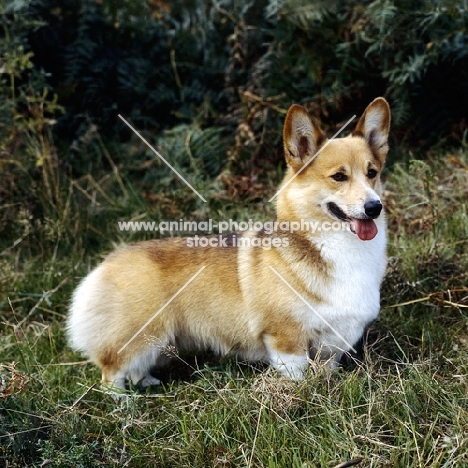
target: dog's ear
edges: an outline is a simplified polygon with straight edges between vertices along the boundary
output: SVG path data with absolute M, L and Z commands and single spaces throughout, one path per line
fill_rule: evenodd
M 390 108 L 385 98 L 379 97 L 369 104 L 360 119 L 353 134 L 355 136 L 362 136 L 366 141 L 375 157 L 383 164 L 388 152 L 388 136 L 390 125 Z
M 289 108 L 285 121 L 283 135 L 285 158 L 288 164 L 296 171 L 298 170 L 313 157 L 326 138 L 324 134 L 302 106 L 295 104 Z

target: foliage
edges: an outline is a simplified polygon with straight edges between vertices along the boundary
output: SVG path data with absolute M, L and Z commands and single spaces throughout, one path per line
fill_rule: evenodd
M 48 83 L 48 77 L 44 70 L 35 68 L 32 60 L 33 56 L 28 40 L 28 35 L 42 27 L 44 23 L 33 16 L 26 8 L 28 2 L 17 1 L 7 5 L 1 20 L 4 38 L 0 43 L 1 68 L 0 83 L 0 187 L 0 201 L 2 208 L 0 219 L 0 230 L 6 229 L 10 235 L 24 235 L 24 232 L 16 231 L 13 226 L 18 212 L 26 208 L 28 212 L 42 211 L 44 200 L 53 209 L 59 209 L 62 199 L 57 177 L 58 157 L 51 133 L 56 117 L 62 114 L 64 109 L 57 101 L 57 97 Z
M 118 112 L 124 115 L 142 129 L 150 128 L 154 131 L 194 117 L 203 104 L 208 111 L 210 106 L 219 106 L 225 99 L 223 88 L 224 70 L 227 64 L 226 37 L 229 33 L 229 22 L 225 6 L 234 16 L 241 7 L 226 1 L 211 6 L 202 1 L 162 3 L 157 1 L 154 6 L 140 0 L 135 2 L 91 1 L 77 2 L 70 0 L 57 4 L 46 0 L 38 0 L 32 4 L 33 11 L 40 17 L 50 17 L 48 24 L 30 38 L 35 54 L 36 66 L 46 68 L 52 75 L 51 79 L 68 109 L 67 115 L 58 127 L 65 135 L 74 136 L 83 123 L 82 114 L 90 116 L 105 136 L 114 136 L 123 129 L 117 118 Z
M 451 136 L 461 140 L 466 124 L 462 102 L 467 100 L 466 75 L 468 67 L 466 22 L 468 18 L 467 4 L 449 0 L 435 2 L 427 1 L 396 1 L 384 0 L 357 2 L 351 0 L 319 1 L 286 0 L 282 2 L 270 2 L 268 16 L 276 19 L 273 40 L 270 47 L 269 63 L 264 66 L 265 74 L 263 88 L 274 87 L 270 94 L 286 93 L 285 102 L 304 102 L 327 123 L 338 123 L 346 112 L 359 114 L 366 103 L 378 95 L 385 95 L 392 104 L 394 129 L 399 139 L 405 136 L 410 144 L 424 142 L 434 144 L 442 136 Z
M 467 100 L 468 36 L 465 29 L 468 13 L 466 5 L 455 0 L 425 1 L 378 0 L 362 2 L 351 0 L 269 0 L 241 2 L 237 0 L 146 1 L 122 2 L 114 1 L 34 0 L 30 2 L 15 1 L 4 17 L 4 36 L 21 40 L 4 55 L 10 66 L 15 59 L 15 79 L 24 81 L 30 68 L 44 75 L 52 97 L 55 93 L 66 113 L 56 116 L 58 122 L 53 131 L 58 139 L 72 141 L 84 134 L 93 123 L 104 138 L 124 140 L 130 136 L 116 114 L 123 114 L 140 129 L 158 133 L 179 124 L 189 124 L 195 119 L 200 126 L 222 125 L 228 134 L 247 126 L 259 148 L 257 156 L 263 161 L 279 143 L 282 128 L 276 112 L 283 112 L 293 102 L 303 103 L 328 126 L 334 127 L 352 113 L 360 113 L 365 105 L 377 95 L 386 95 L 391 101 L 398 138 L 419 144 L 421 140 L 432 144 L 442 136 L 460 141 L 466 128 L 462 103 Z M 265 104 L 253 118 L 246 119 L 253 100 Z M 260 138 L 265 121 L 269 138 Z M 41 93 L 43 84 L 37 83 L 35 91 Z

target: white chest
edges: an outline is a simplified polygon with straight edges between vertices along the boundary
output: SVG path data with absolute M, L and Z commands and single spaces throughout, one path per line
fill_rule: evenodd
M 312 330 L 319 330 L 326 341 L 339 347 L 343 336 L 348 343 L 354 344 L 359 338 L 365 326 L 377 317 L 380 309 L 380 286 L 386 267 L 386 241 L 385 230 L 381 229 L 376 237 L 371 241 L 362 241 L 348 233 L 344 233 L 340 236 L 332 236 L 323 239 L 320 245 L 322 255 L 332 267 L 330 271 L 331 277 L 324 290 L 320 292 L 324 301 L 314 306 L 314 310 L 304 304 L 300 306 L 298 312 Z

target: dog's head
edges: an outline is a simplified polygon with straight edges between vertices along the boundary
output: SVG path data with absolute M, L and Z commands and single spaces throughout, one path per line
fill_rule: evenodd
M 301 219 L 322 221 L 340 221 L 349 223 L 350 229 L 362 240 L 371 240 L 377 235 L 377 227 L 374 221 L 381 215 L 382 210 L 380 176 L 388 150 L 388 135 L 390 123 L 390 109 L 386 100 L 378 97 L 365 110 L 352 134 L 348 137 L 329 140 L 303 107 L 294 104 L 289 110 L 284 124 L 284 138 L 285 156 L 289 168 L 278 197 L 278 218 L 289 219 Z

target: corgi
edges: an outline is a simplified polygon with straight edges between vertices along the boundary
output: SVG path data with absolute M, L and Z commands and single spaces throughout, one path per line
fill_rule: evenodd
M 267 362 L 282 375 L 295 379 L 303 379 L 312 358 L 336 363 L 360 339 L 366 326 L 378 316 L 380 305 L 380 287 L 386 267 L 386 223 L 382 204 L 380 176 L 388 150 L 390 111 L 387 101 L 380 97 L 370 103 L 349 136 L 329 140 L 304 108 L 296 104 L 288 110 L 283 129 L 284 153 L 288 167 L 276 198 L 277 223 L 296 221 L 301 227 L 293 232 L 282 230 L 270 232 L 252 230 L 224 237 L 223 246 L 190 247 L 184 237 L 153 240 L 128 245 L 113 252 L 84 279 L 73 294 L 67 322 L 67 333 L 71 347 L 82 352 L 101 368 L 103 384 L 124 390 L 127 380 L 144 387 L 161 383 L 149 371 L 167 362 L 167 347 L 197 351 L 208 348 L 222 355 L 233 351 L 246 360 Z M 313 222 L 319 227 L 312 231 L 305 228 L 304 221 Z M 268 239 L 270 248 L 261 248 L 260 239 Z M 347 229 L 329 229 L 338 224 Z

